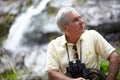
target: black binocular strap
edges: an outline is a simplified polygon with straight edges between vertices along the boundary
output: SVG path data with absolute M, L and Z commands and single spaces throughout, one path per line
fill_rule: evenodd
M 82 63 L 82 41 L 80 41 L 80 60 Z
M 66 47 L 68 58 L 69 62 L 68 63 L 70 62 L 69 52 L 67 43 L 66 42 Z
M 82 41 L 80 41 L 80 60 L 82 63 Z M 66 48 L 68 57 L 69 63 L 70 61 L 69 52 L 67 43 L 66 44 Z

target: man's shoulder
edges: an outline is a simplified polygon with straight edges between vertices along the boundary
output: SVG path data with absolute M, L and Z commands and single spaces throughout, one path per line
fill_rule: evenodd
M 52 40 L 51 40 L 50 44 L 56 44 L 63 43 L 65 39 L 64 40 L 64 35 L 60 36 Z
M 92 33 L 91 34 L 95 33 L 99 33 L 95 30 L 87 30 L 84 32 L 88 33 Z
M 82 36 L 83 39 L 88 39 L 86 40 L 91 39 L 95 39 L 99 37 L 100 35 L 97 31 L 93 30 L 85 30 L 84 34 Z
M 97 31 L 95 30 L 86 30 L 85 33 L 87 35 L 93 36 L 97 36 L 101 34 Z
M 52 42 L 59 41 L 62 39 L 63 39 L 63 35 L 62 35 L 58 37 L 57 37 L 51 41 L 54 41 Z

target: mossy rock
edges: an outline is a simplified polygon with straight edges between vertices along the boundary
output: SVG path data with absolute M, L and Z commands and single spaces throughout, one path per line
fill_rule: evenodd
M 2 44 L 3 38 L 5 38 L 9 32 L 10 27 L 14 20 L 16 16 L 16 15 L 5 13 L 7 14 L 5 14 L 0 17 L 2 20 L 0 23 L 0 46 Z

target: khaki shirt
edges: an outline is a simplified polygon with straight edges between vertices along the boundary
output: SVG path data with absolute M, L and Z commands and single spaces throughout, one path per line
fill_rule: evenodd
M 82 50 L 81 48 L 82 54 L 82 62 L 85 63 L 86 67 L 89 68 L 94 68 L 98 69 L 100 68 L 99 63 L 99 58 L 100 56 L 104 58 L 105 59 L 107 59 L 111 53 L 115 50 L 99 33 L 93 30 L 86 30 L 81 36 L 77 42 L 76 47 L 77 45 L 77 52 L 79 56 L 79 60 L 80 58 L 80 41 L 83 41 L 81 42 L 82 46 Z M 66 67 L 68 66 L 68 62 L 69 62 L 67 53 L 66 46 L 65 44 L 67 43 L 68 47 L 69 54 L 70 58 L 70 61 L 74 61 L 73 54 L 74 56 L 74 51 L 72 47 L 73 47 L 74 44 L 68 43 L 67 42 L 67 41 L 66 40 L 64 35 L 63 35 L 59 37 L 54 40 L 51 41 L 48 47 L 48 51 L 47 52 L 48 56 L 47 57 L 47 61 L 46 70 L 54 69 L 59 71 L 63 73 L 66 73 Z

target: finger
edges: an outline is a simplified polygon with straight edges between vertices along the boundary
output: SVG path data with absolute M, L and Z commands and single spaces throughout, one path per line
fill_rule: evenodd
M 80 76 L 80 80 L 87 80 L 85 79 L 81 77 Z

